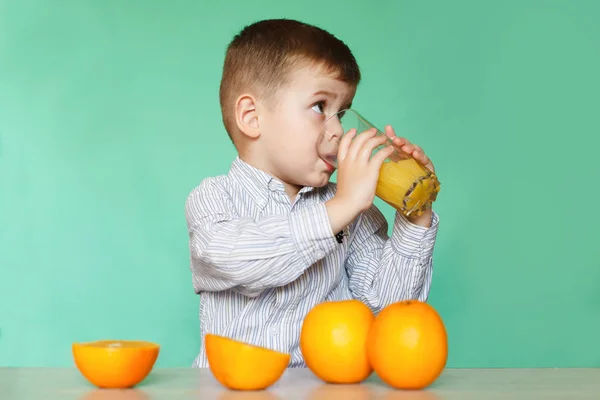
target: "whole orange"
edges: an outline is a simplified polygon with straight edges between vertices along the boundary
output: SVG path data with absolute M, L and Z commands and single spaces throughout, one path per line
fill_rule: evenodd
M 75 363 L 81 374 L 93 384 L 101 388 L 130 388 L 143 381 L 151 371 L 159 354 L 159 345 L 154 343 L 142 341 L 114 340 L 100 340 L 86 343 L 72 343 L 72 351 Z
M 366 343 L 369 330 L 374 321 L 375 316 L 365 304 L 357 300 L 342 300 L 325 302 L 318 304 L 309 311 L 303 322 L 300 335 L 300 348 L 307 366 L 316 376 L 328 383 L 357 383 L 363 381 L 373 372 L 367 358 Z
M 387 384 L 398 389 L 421 389 L 427 387 L 437 379 L 445 367 L 448 355 L 446 330 L 441 318 L 434 308 L 427 304 L 416 300 L 409 300 L 391 304 L 384 308 L 378 315 L 369 334 L 367 342 L 367 350 L 368 358 L 375 372 Z

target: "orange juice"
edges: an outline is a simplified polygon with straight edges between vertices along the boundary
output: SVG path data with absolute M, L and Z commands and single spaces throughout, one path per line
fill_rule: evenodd
M 395 161 L 387 160 L 382 165 L 380 169 L 376 190 L 376 195 L 384 201 L 392 206 L 406 216 L 411 215 L 421 215 L 435 200 L 440 189 L 440 185 L 436 175 L 431 172 L 412 158 Z

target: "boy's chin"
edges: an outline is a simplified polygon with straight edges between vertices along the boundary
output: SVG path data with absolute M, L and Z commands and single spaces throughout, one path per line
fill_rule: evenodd
M 309 182 L 304 186 L 308 186 L 318 188 L 326 186 L 330 181 L 331 175 L 326 173 L 322 173 L 317 176 L 313 177 L 307 181 Z

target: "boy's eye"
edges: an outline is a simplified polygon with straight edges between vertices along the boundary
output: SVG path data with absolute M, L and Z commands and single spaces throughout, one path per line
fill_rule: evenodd
M 324 112 L 324 102 L 319 102 L 314 105 L 313 104 L 312 110 L 320 114 L 323 114 Z

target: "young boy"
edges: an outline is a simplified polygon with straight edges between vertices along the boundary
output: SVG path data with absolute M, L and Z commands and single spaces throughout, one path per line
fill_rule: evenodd
M 355 298 L 365 303 L 376 313 L 390 303 L 410 298 L 427 300 L 432 274 L 432 255 L 439 217 L 430 209 L 422 216 L 408 219 L 396 212 L 392 235 L 388 238 L 386 221 L 373 202 L 379 167 L 391 151 L 383 150 L 370 159 L 371 151 L 383 142 L 370 132 L 361 133 L 354 141 L 348 134 L 340 141 L 337 185 L 328 181 L 335 168 L 317 155 L 317 143 L 327 117 L 350 106 L 360 79 L 359 68 L 349 48 L 329 33 L 316 27 L 291 20 L 264 20 L 246 27 L 234 39 L 227 49 L 220 91 L 220 99 L 224 125 L 239 154 L 227 175 L 208 178 L 192 191 L 186 203 L 191 269 L 194 289 L 200 296 L 200 322 L 202 334 L 212 333 L 291 354 L 290 367 L 305 367 L 299 344 L 299 334 L 304 317 L 310 309 L 320 302 Z M 395 136 L 391 127 L 386 127 L 386 134 L 392 137 L 396 146 L 411 154 L 433 171 L 433 166 L 420 147 Z M 193 367 L 208 367 L 205 349 L 203 344 Z

